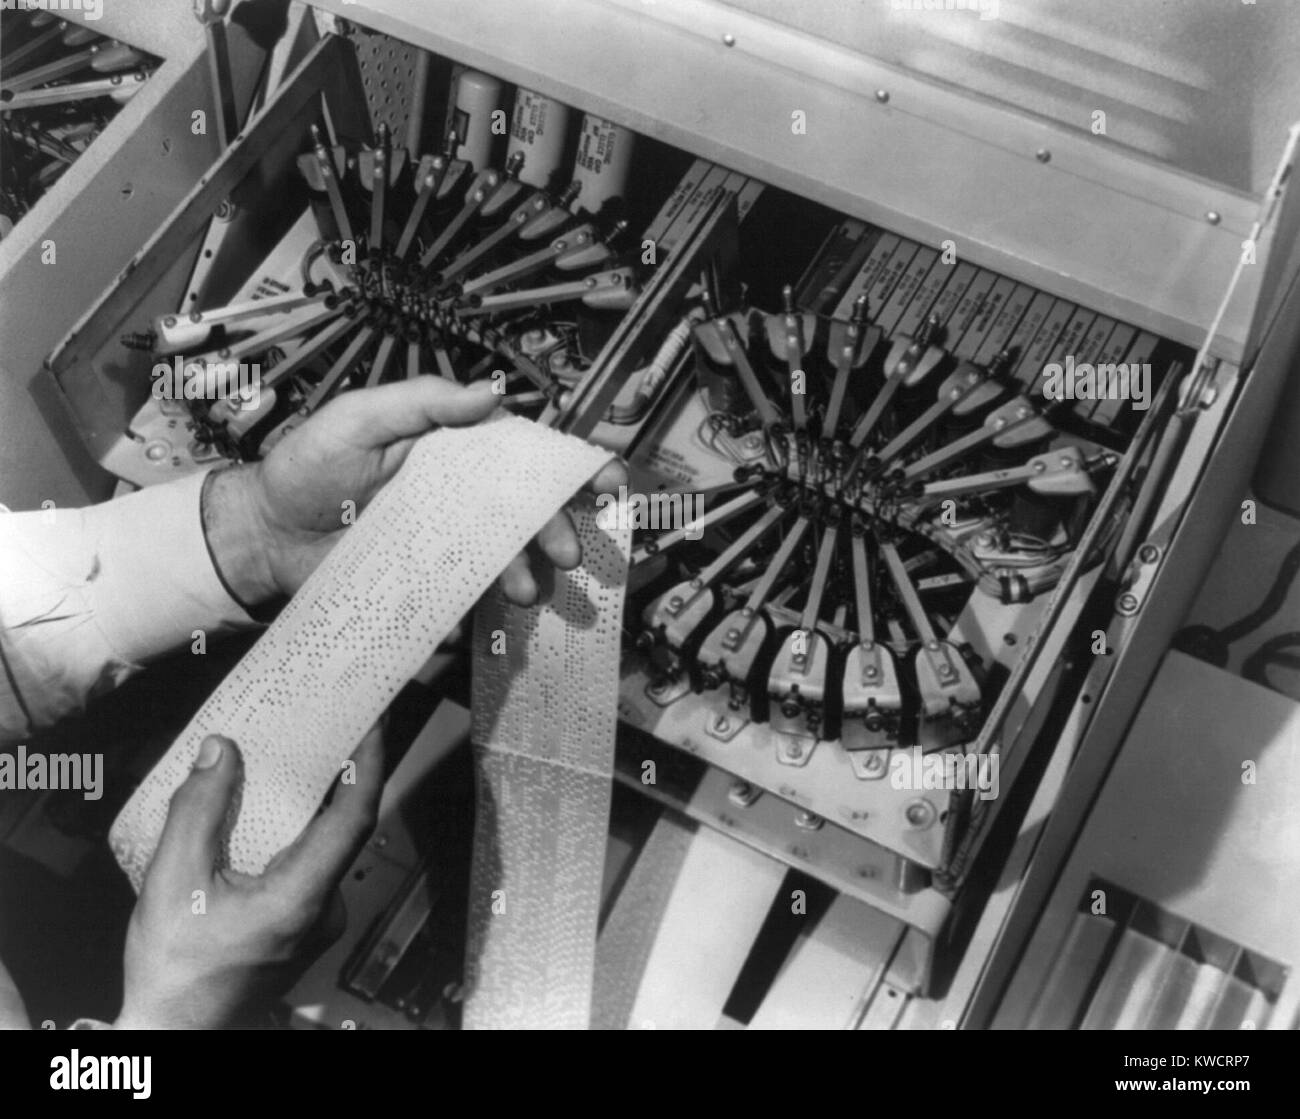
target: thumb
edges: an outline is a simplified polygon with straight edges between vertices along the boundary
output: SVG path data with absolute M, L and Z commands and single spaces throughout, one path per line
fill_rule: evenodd
M 463 386 L 439 376 L 421 376 L 416 378 L 344 394 L 334 402 L 345 424 L 356 429 L 370 445 L 384 445 L 424 434 L 439 426 L 466 426 L 485 420 L 503 399 L 494 392 L 490 380 Z
M 162 880 L 189 889 L 207 883 L 216 867 L 229 811 L 242 775 L 242 760 L 234 742 L 220 736 L 210 735 L 203 739 L 191 772 L 171 798 L 167 819 L 145 881 Z

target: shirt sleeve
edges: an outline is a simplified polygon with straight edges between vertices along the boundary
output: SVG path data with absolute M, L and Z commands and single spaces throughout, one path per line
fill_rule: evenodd
M 214 566 L 202 527 L 201 496 L 205 474 L 197 474 L 91 507 L 0 514 L 0 744 L 16 742 L 85 705 L 88 700 L 117 686 L 150 660 L 196 640 L 200 630 L 206 640 L 256 624 L 226 590 Z

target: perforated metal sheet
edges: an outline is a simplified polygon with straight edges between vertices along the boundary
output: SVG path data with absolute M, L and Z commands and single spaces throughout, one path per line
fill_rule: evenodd
M 349 38 L 355 46 L 372 125 L 387 124 L 398 143 L 405 143 L 418 88 L 417 69 L 425 52 L 396 38 L 351 24 Z

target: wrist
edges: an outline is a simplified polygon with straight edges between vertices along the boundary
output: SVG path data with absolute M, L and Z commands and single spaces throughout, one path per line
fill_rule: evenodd
M 241 465 L 212 471 L 205 480 L 201 497 L 202 525 L 209 552 L 218 577 L 234 599 L 249 612 L 279 596 L 280 592 L 272 568 L 272 542 L 259 508 L 256 487 L 256 466 Z

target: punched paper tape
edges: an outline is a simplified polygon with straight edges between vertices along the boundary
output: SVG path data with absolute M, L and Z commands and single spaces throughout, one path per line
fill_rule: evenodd
M 204 735 L 217 732 L 235 741 L 243 754 L 246 776 L 222 857 L 232 869 L 256 874 L 301 832 L 361 737 L 509 562 L 571 496 L 609 460 L 609 453 L 526 420 L 511 417 L 471 428 L 441 429 L 420 440 L 397 477 L 383 490 L 204 706 L 121 811 L 109 835 L 114 854 L 138 891 L 162 831 L 171 794 L 185 780 Z M 629 540 L 627 530 L 599 527 L 590 512 L 576 515 L 584 550 L 583 568 L 557 576 L 547 604 L 524 612 L 491 597 L 476 628 L 475 746 L 480 772 L 472 893 L 467 1025 L 585 1026 L 589 1015 L 591 972 L 612 763 L 620 625 Z
M 468 1028 L 586 1028 L 590 1021 L 598 919 L 611 790 L 624 591 L 630 532 L 606 530 L 589 510 L 574 514 L 584 556 L 581 569 L 555 573 L 555 588 L 540 608 L 520 610 L 494 592 L 476 613 L 472 711 L 477 784 L 476 829 L 471 880 L 464 1025 Z

